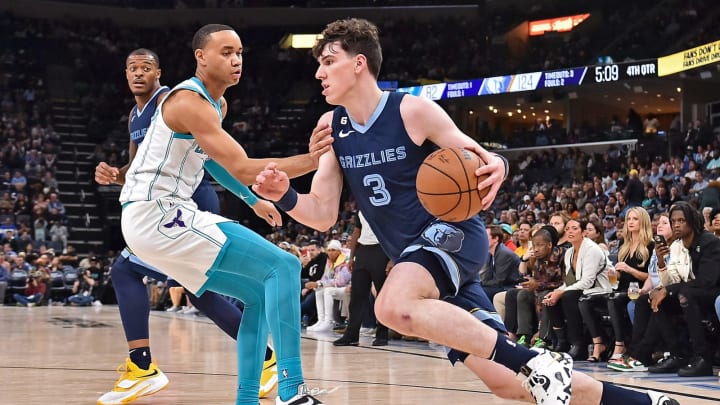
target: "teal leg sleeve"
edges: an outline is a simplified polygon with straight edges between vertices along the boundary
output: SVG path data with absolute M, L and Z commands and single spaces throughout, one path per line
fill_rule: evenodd
M 300 263 L 296 257 L 280 249 L 254 232 L 236 223 L 228 222 L 217 224 L 228 238 L 222 251 L 208 273 L 209 279 L 201 290 L 210 290 L 237 298 L 244 302 L 245 308 L 238 336 L 238 404 L 253 400 L 256 405 L 259 386 L 259 379 L 267 341 L 267 328 L 272 334 L 278 360 L 279 394 L 282 400 L 286 400 L 297 394 L 297 387 L 304 382 L 301 368 L 300 341 Z

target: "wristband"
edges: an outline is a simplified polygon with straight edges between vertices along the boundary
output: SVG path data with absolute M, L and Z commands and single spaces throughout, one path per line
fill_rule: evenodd
M 509 174 L 509 163 L 507 159 L 503 156 L 499 154 L 495 153 L 492 153 L 496 156 L 499 157 L 503 161 L 504 169 L 504 173 L 503 180 L 507 179 L 507 178 Z
M 291 210 L 295 208 L 298 198 L 298 194 L 294 188 L 290 187 L 286 193 L 284 194 L 282 198 L 275 203 L 279 208 L 286 212 Z

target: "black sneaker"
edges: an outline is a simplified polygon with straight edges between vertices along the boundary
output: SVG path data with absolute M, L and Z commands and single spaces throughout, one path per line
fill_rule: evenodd
M 648 367 L 648 372 L 653 373 L 675 373 L 684 365 L 683 360 L 675 356 L 671 356 L 665 357 L 661 359 L 654 365 Z
M 333 344 L 335 346 L 357 346 L 359 345 L 359 341 L 360 340 L 351 338 L 344 336 L 342 336 L 342 337 L 334 341 Z

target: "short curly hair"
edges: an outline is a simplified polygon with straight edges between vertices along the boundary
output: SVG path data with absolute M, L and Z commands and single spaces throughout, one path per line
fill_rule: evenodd
M 312 50 L 313 56 L 317 59 L 321 54 L 326 45 L 339 42 L 343 50 L 348 53 L 354 55 L 363 54 L 367 60 L 368 69 L 376 79 L 379 75 L 382 59 L 382 51 L 379 38 L 379 31 L 376 25 L 369 21 L 364 19 L 351 18 L 347 19 L 337 20 L 327 25 Z

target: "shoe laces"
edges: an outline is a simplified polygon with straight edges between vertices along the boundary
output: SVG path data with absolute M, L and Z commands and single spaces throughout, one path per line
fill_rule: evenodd
M 120 376 L 117 381 L 121 381 L 125 379 L 131 373 L 130 369 L 127 365 L 127 363 L 124 363 L 117 366 L 116 371 Z

